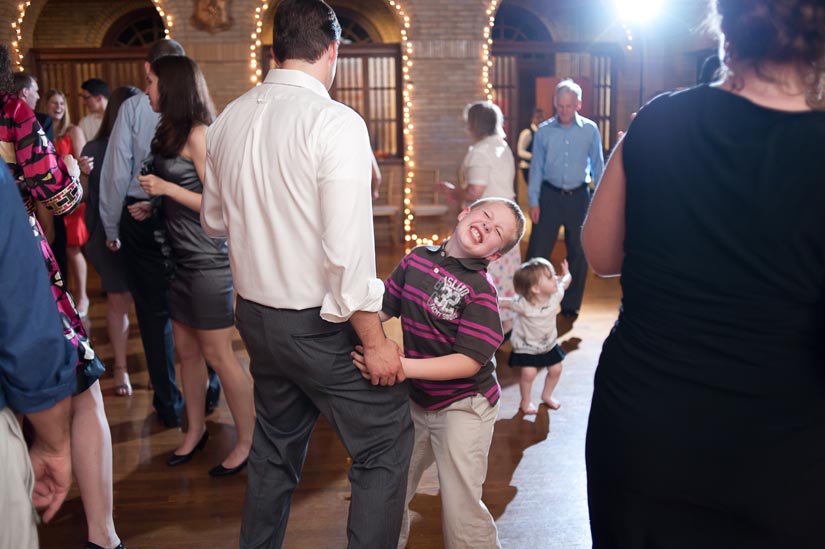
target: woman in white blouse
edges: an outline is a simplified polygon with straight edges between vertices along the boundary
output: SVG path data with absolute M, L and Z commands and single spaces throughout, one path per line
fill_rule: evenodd
M 462 167 L 463 185 L 458 186 L 445 180 L 439 184 L 455 201 L 470 203 L 480 198 L 495 197 L 506 198 L 515 201 L 515 162 L 513 154 L 505 139 L 502 113 L 498 106 L 488 101 L 481 101 L 468 104 L 465 108 L 464 115 L 468 132 L 473 140 L 464 159 Z M 500 296 L 510 298 L 514 297 L 513 276 L 521 264 L 521 252 L 519 246 L 515 246 L 511 251 L 489 265 L 488 272 L 491 276 Z M 509 332 L 512 326 L 512 312 L 507 309 L 501 309 L 501 316 L 504 333 Z

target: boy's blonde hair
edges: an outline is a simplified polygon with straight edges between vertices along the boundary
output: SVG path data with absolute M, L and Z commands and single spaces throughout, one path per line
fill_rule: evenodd
M 524 234 L 526 223 L 525 217 L 519 206 L 513 201 L 505 198 L 493 197 L 488 197 L 474 201 L 469 207 L 471 211 L 485 204 L 494 203 L 501 203 L 506 205 L 513 213 L 516 220 L 516 232 L 511 240 L 505 243 L 499 250 L 503 256 L 507 253 L 519 243 Z
M 543 274 L 551 278 L 555 276 L 555 271 L 551 262 L 543 257 L 535 257 L 522 264 L 513 277 L 514 292 L 531 302 L 531 289 L 537 284 Z

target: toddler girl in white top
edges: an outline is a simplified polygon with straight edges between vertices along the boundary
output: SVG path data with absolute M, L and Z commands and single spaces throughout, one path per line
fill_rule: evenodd
M 558 382 L 562 369 L 562 359 L 566 356 L 557 343 L 556 317 L 566 288 L 570 285 L 572 279 L 566 260 L 561 263 L 563 277 L 557 277 L 552 265 L 546 258 L 534 258 L 521 265 L 513 280 L 516 297 L 511 299 L 501 298 L 500 306 L 511 308 L 515 314 L 511 337 L 512 352 L 509 361 L 509 366 L 521 368 L 520 381 L 521 409 L 524 414 L 537 414 L 537 408 L 531 400 L 531 387 L 540 367 L 548 367 L 548 371 L 540 400 L 552 410 L 557 410 L 561 404 L 552 398 L 552 393 Z

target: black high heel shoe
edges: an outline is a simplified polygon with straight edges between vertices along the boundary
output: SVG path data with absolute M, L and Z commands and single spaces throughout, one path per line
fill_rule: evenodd
M 248 461 L 248 457 L 238 465 L 231 468 L 227 468 L 220 464 L 213 468 L 209 471 L 209 475 L 214 477 L 218 477 L 234 475 L 242 470 L 246 467 Z
M 209 432 L 205 431 L 201 438 L 193 450 L 186 454 L 182 455 L 172 453 L 167 460 L 167 465 L 171 467 L 177 466 L 186 463 L 192 459 L 196 451 L 203 449 L 209 437 Z
M 107 549 L 89 541 L 87 541 L 84 546 L 84 549 Z M 125 548 L 122 542 L 112 549 L 125 549 Z

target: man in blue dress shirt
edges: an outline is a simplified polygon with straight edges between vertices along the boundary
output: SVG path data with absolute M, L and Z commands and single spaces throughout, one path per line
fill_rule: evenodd
M 142 169 L 151 169 L 144 163 L 150 157 L 151 143 L 161 116 L 151 109 L 147 96 L 140 94 L 127 99 L 122 104 L 111 132 L 102 166 L 99 205 L 99 213 L 106 235 L 108 249 L 114 253 L 122 253 L 127 272 L 127 283 L 132 294 L 148 371 L 154 391 L 153 405 L 160 420 L 168 427 L 179 426 L 184 404 L 182 395 L 176 384 L 174 344 L 168 302 L 169 278 L 175 266 L 168 258 L 168 246 L 165 242 L 163 221 L 155 216 L 147 218 L 132 215 L 139 203 L 150 200 L 136 180 Z M 176 40 L 160 39 L 150 47 L 144 65 L 147 74 L 153 61 L 165 55 L 186 55 L 183 48 Z M 216 375 L 210 367 L 206 407 L 206 414 L 211 413 L 218 401 L 221 387 Z
M 573 280 L 560 305 L 563 316 L 576 317 L 581 306 L 588 266 L 581 246 L 581 228 L 590 202 L 590 189 L 587 183 L 590 179 L 597 185 L 603 172 L 604 163 L 600 132 L 594 122 L 577 114 L 581 107 L 582 89 L 573 80 L 567 79 L 557 85 L 554 101 L 556 115 L 540 125 L 534 137 L 528 185 L 530 215 L 533 225 L 526 258 L 539 257 L 549 258 L 558 237 L 559 226 L 564 226 L 568 262 Z

